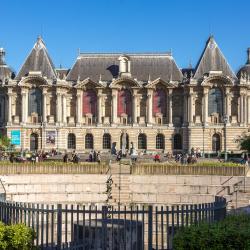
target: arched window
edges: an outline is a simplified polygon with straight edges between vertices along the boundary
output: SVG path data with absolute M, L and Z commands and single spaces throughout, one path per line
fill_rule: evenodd
M 122 115 L 123 114 L 127 114 L 130 118 L 132 115 L 132 98 L 131 94 L 129 90 L 125 89 L 126 90 L 120 90 L 118 94 L 118 116 Z
M 88 90 L 83 92 L 83 115 L 90 114 L 92 114 L 95 118 L 97 114 L 97 96 L 95 91 L 91 89 Z
M 85 149 L 93 149 L 93 135 L 89 133 L 87 135 L 86 133 L 85 140 Z
M 71 133 L 69 134 L 68 135 L 68 149 L 76 149 L 76 139 L 75 134 Z
M 111 149 L 111 138 L 110 134 L 106 133 L 103 135 L 103 149 Z
M 126 144 L 125 147 L 127 149 L 129 149 L 129 138 L 128 134 L 125 134 L 125 137 L 123 132 L 120 137 L 120 147 L 122 150 L 122 145 L 125 144 Z
M 39 116 L 43 115 L 42 114 L 42 93 L 41 89 L 37 88 L 34 88 L 29 91 L 29 101 L 28 114 L 31 115 L 32 113 L 36 113 Z
M 138 139 L 138 149 L 147 149 L 147 138 L 145 134 L 139 134 Z
M 165 149 L 165 136 L 162 134 L 157 134 L 156 139 L 156 149 Z
M 213 135 L 212 140 L 212 151 L 217 152 L 221 150 L 221 144 L 220 135 L 216 133 L 216 134 Z
M 30 151 L 34 151 L 38 150 L 38 134 L 34 133 L 33 132 L 30 136 Z
M 208 94 L 208 115 L 211 115 L 213 113 L 217 113 L 223 116 L 223 98 L 222 91 L 218 88 L 214 88 L 210 90 Z
M 182 149 L 182 138 L 180 134 L 175 134 L 173 140 L 174 138 L 174 149 L 178 149 L 176 150 Z
M 166 94 L 164 90 L 162 89 L 156 89 L 155 93 L 154 91 L 153 106 L 153 114 L 159 113 L 163 114 L 164 117 L 166 114 Z

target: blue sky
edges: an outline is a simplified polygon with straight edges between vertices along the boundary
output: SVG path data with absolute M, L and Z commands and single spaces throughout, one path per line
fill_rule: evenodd
M 0 47 L 4 47 L 7 52 L 7 61 L 17 72 L 34 44 L 38 35 L 42 35 L 54 63 L 57 67 L 61 64 L 65 67 L 71 67 L 75 60 L 79 49 L 83 52 L 165 52 L 171 50 L 179 67 L 187 67 L 190 61 L 195 66 L 210 33 L 214 35 L 217 42 L 228 61 L 235 71 L 246 62 L 246 50 L 250 45 L 250 20 L 249 15 L 250 1 L 214 0 L 205 1 L 199 0 L 181 1 L 165 0 L 49 0 L 1 0 L 1 20 Z

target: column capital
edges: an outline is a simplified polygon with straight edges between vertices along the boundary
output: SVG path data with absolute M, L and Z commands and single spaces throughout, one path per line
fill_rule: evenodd
M 169 96 L 173 94 L 173 88 L 168 88 L 168 94 Z

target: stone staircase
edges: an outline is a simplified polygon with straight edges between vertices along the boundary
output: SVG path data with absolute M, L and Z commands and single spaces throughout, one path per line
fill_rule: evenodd
M 113 206 L 122 205 L 127 205 L 132 202 L 131 201 L 130 196 L 130 191 L 129 187 L 130 183 L 130 165 L 121 163 L 122 164 L 117 163 L 113 163 L 112 165 L 111 163 L 111 171 L 113 183 L 112 186 L 112 197 L 110 201 L 110 205 L 115 205 Z
M 241 182 L 239 182 L 232 186 L 230 192 L 229 196 L 227 197 L 228 203 L 228 208 L 229 210 L 233 209 L 235 210 L 244 211 L 250 213 L 250 180 L 249 178 L 245 178 L 243 177 Z

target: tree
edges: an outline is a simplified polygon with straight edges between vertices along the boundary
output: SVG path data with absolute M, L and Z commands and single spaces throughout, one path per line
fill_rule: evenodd
M 0 136 L 0 148 L 1 150 L 5 150 L 9 148 L 10 148 L 11 144 L 11 141 L 9 137 L 5 136 L 1 135 L 3 136 Z
M 244 134 L 242 137 L 237 140 L 237 141 L 239 144 L 241 150 L 244 150 L 249 152 L 250 154 L 250 135 Z

